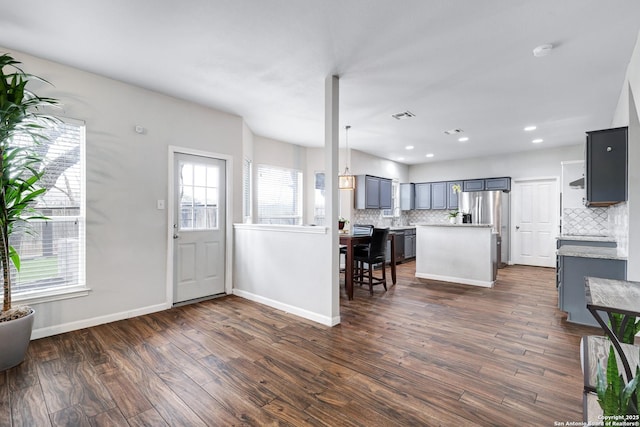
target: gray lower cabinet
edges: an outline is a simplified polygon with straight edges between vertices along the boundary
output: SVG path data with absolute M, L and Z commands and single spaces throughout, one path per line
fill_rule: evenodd
M 585 292 L 585 277 L 589 276 L 609 279 L 626 280 L 626 260 L 579 257 L 571 256 L 558 256 L 558 303 L 561 310 L 568 313 L 568 321 L 585 325 L 600 326 L 586 307 Z
M 414 228 L 405 230 L 404 235 L 404 260 L 415 258 L 416 254 L 416 229 Z
M 415 209 L 415 184 L 411 183 L 400 183 L 400 209 L 403 211 L 411 210 Z
M 431 193 L 432 183 L 416 183 L 415 186 L 415 209 L 431 209 Z
M 447 209 L 447 182 L 432 182 L 431 185 L 431 209 L 438 210 Z

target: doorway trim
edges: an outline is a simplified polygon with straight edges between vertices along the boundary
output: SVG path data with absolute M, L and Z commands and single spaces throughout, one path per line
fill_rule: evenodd
M 517 178 L 512 178 L 512 183 L 510 207 L 510 250 L 510 254 L 509 265 L 514 265 L 515 253 L 516 248 L 515 241 L 516 237 L 515 210 L 517 201 L 516 196 L 520 197 L 519 192 L 514 191 L 514 186 L 525 183 L 541 181 L 553 181 L 555 188 L 554 194 L 556 199 L 556 207 L 554 215 L 554 224 L 553 226 L 557 235 L 559 235 L 560 219 L 560 214 L 559 210 L 560 206 L 560 190 L 559 186 L 560 180 L 560 176 L 543 176 L 539 177 Z
M 172 205 L 174 198 L 174 165 L 176 153 L 185 154 L 223 160 L 225 161 L 226 189 L 226 195 L 225 200 L 226 204 L 225 223 L 226 227 L 225 242 L 225 294 L 232 294 L 232 270 L 233 262 L 232 258 L 233 250 L 233 179 L 233 157 L 226 154 L 210 152 L 197 149 L 168 145 L 168 193 L 165 209 L 168 210 L 167 215 L 167 246 L 166 269 L 166 302 L 168 307 L 174 306 L 174 284 L 173 277 L 174 273 L 173 252 L 173 225 L 175 222 L 174 210 Z

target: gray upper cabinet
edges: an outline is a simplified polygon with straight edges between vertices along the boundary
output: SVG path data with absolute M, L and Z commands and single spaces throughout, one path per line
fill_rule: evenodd
M 435 182 L 431 184 L 431 209 L 438 210 L 443 209 L 447 209 L 447 182 Z
M 431 183 L 416 183 L 415 186 L 415 209 L 431 209 Z
M 390 209 L 392 205 L 391 194 L 392 185 L 391 180 L 383 178 L 367 175 L 358 175 L 356 178 L 356 185 L 354 201 L 355 205 L 355 209 Z
M 404 202 L 405 198 L 403 191 L 408 195 L 411 191 L 409 186 L 413 186 L 415 200 L 413 205 L 415 209 L 454 210 L 459 208 L 459 194 L 453 192 L 453 185 L 459 185 L 464 192 L 492 190 L 510 191 L 510 183 L 511 179 L 509 177 L 495 178 L 458 181 L 436 182 L 409 184 L 401 184 L 401 202 L 402 210 L 411 210 L 409 202 Z
M 507 177 L 502 177 L 500 178 L 495 178 L 485 179 L 485 190 L 490 191 L 499 190 L 506 191 L 510 191 L 510 185 L 511 179 Z
M 379 205 L 380 183 L 379 178 L 370 176 L 365 176 L 365 209 L 370 209 L 379 208 L 380 204 Z
M 392 209 L 392 180 L 389 179 L 379 178 L 379 209 Z
M 497 178 L 478 179 L 472 180 L 465 180 L 462 187 L 464 192 L 481 191 L 510 191 L 511 177 L 499 177 Z
M 463 191 L 466 192 L 478 191 L 482 191 L 484 190 L 485 180 L 481 179 L 477 179 L 479 180 L 467 180 L 463 181 Z
M 411 183 L 400 183 L 400 208 L 404 211 L 411 210 L 415 209 L 415 184 Z
M 586 192 L 587 206 L 606 206 L 627 200 L 627 193 L 628 145 L 627 141 L 628 133 L 627 127 L 587 132 L 586 153 Z
M 459 194 L 453 191 L 453 186 L 458 185 L 461 189 L 463 184 L 462 181 L 448 181 L 447 184 L 447 209 L 459 209 Z

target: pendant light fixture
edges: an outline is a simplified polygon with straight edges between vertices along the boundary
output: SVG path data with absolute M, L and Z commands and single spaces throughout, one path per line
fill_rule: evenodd
M 346 160 L 345 169 L 343 173 L 338 176 L 339 189 L 352 190 L 355 188 L 355 177 L 350 173 L 349 168 L 349 161 L 350 155 L 348 143 L 348 132 L 351 126 L 347 125 L 345 126 L 346 144 Z

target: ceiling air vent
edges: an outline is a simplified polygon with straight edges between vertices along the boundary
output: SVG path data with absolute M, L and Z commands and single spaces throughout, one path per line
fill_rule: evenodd
M 443 132 L 448 135 L 453 135 L 463 133 L 463 130 L 461 129 L 450 129 L 452 130 L 447 130 Z
M 411 118 L 416 116 L 414 114 L 408 110 L 403 112 L 392 114 L 392 117 L 398 120 Z

